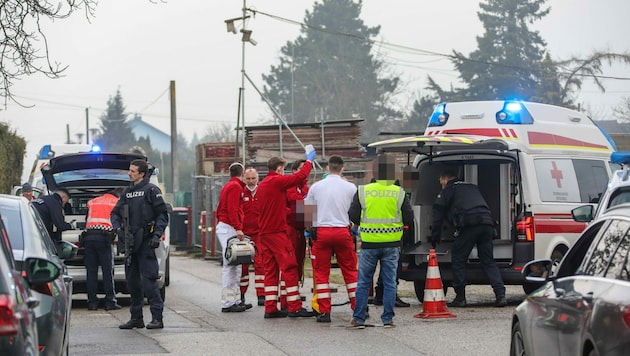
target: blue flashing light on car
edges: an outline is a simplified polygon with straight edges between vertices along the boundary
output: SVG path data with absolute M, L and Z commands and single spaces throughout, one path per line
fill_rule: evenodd
M 615 152 L 611 153 L 611 163 L 616 164 L 626 164 L 630 163 L 630 152 L 626 151 L 617 151 L 619 152 Z
M 38 156 L 38 159 L 49 159 L 55 156 L 55 152 L 52 150 L 51 145 L 44 145 L 41 149 Z
M 91 148 L 91 152 L 101 152 L 101 147 L 99 145 L 93 144 Z
M 449 115 L 446 111 L 446 103 L 441 103 L 436 106 L 427 126 L 429 127 L 440 126 L 444 126 L 448 120 L 449 116 Z
M 498 124 L 533 124 L 533 118 L 527 109 L 521 102 L 513 100 L 505 100 L 502 110 L 496 113 L 496 120 Z

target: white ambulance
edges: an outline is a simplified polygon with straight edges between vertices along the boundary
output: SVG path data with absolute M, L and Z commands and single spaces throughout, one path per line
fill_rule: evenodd
M 615 147 L 614 141 L 583 113 L 565 108 L 537 103 L 514 101 L 444 102 L 437 105 L 422 136 L 391 139 L 370 144 L 381 153 L 406 153 L 406 164 L 403 185 L 411 194 L 411 201 L 416 214 L 414 233 L 404 237 L 401 256 L 402 268 L 398 277 L 414 282 L 417 298 L 423 301 L 427 264 L 427 254 L 432 245 L 427 241 L 431 230 L 433 203 L 440 190 L 438 175 L 446 166 L 458 173 L 460 179 L 478 185 L 496 220 L 497 237 L 494 241 L 494 256 L 506 285 L 523 285 L 526 292 L 530 289 L 521 275 L 521 269 L 526 262 L 536 258 L 550 258 L 557 264 L 587 224 L 572 220 L 571 210 L 586 203 L 595 204 L 605 188 L 611 173 L 609 158 Z M 451 251 L 454 228 L 445 225 L 440 242 L 436 249 L 445 291 L 452 284 Z M 469 284 L 487 284 L 475 249 L 468 259 L 467 278 Z

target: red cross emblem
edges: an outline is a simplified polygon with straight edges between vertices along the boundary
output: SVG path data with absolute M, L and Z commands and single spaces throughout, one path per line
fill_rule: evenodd
M 563 178 L 562 171 L 558 169 L 555 161 L 552 161 L 552 168 L 554 168 L 550 171 L 551 173 L 552 178 L 556 180 L 557 188 L 562 188 L 561 181 Z

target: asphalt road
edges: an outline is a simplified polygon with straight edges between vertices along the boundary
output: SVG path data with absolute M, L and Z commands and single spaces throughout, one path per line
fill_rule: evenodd
M 455 318 L 433 320 L 413 318 L 422 311 L 422 306 L 413 296 L 413 284 L 402 281 L 399 287 L 401 296 L 413 305 L 409 308 L 396 308 L 395 328 L 385 329 L 379 326 L 382 307 L 370 306 L 370 322 L 376 326 L 360 330 L 347 328 L 352 317 L 349 304 L 333 307 L 331 324 L 316 323 L 314 318 L 296 320 L 290 319 L 263 319 L 264 308 L 256 306 L 244 313 L 221 313 L 221 268 L 219 262 L 172 254 L 171 259 L 171 284 L 167 289 L 164 316 L 165 329 L 159 330 L 120 330 L 117 326 L 129 319 L 128 298 L 120 297 L 119 302 L 126 307 L 117 311 L 87 311 L 85 295 L 75 295 L 71 320 L 70 355 L 155 355 L 167 353 L 177 355 L 312 355 L 316 354 L 359 355 L 505 355 L 509 353 L 511 312 L 525 296 L 519 286 L 508 286 L 509 307 L 496 309 L 491 306 L 494 299 L 490 286 L 469 286 L 466 294 L 473 307 L 449 309 L 456 314 Z M 334 294 L 333 303 L 341 304 L 347 300 L 343 286 L 338 286 L 339 292 Z M 311 284 L 308 278 L 300 291 L 310 299 Z M 248 301 L 255 301 L 255 291 L 251 285 L 247 295 Z M 149 308 L 145 305 L 144 314 L 145 322 L 150 321 Z

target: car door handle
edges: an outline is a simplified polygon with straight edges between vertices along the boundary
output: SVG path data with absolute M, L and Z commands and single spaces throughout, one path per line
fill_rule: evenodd
M 26 304 L 28 308 L 32 309 L 37 307 L 40 303 L 41 302 L 34 297 L 30 297 L 26 300 Z
M 73 277 L 68 275 L 64 275 L 63 278 L 64 283 L 71 283 L 73 281 Z

